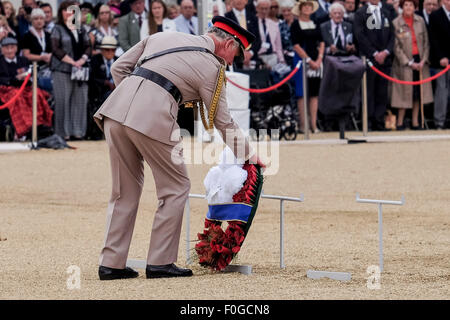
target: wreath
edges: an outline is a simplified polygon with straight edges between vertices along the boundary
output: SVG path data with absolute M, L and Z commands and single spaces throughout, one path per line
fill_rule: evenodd
M 228 266 L 240 250 L 249 230 L 256 212 L 260 195 L 262 190 L 263 178 L 261 166 L 246 163 L 241 166 L 238 165 L 225 168 L 216 167 L 210 170 L 205 181 L 210 202 L 215 197 L 219 200 L 223 194 L 222 200 L 227 197 L 227 193 L 236 188 L 236 180 L 240 190 L 232 195 L 232 202 L 209 204 L 209 209 L 205 219 L 204 228 L 203 233 L 198 233 L 198 242 L 195 247 L 199 260 L 199 264 L 204 267 L 219 271 Z M 211 181 L 219 181 L 219 185 L 215 189 L 211 187 Z M 225 230 L 222 228 L 223 222 L 227 222 L 228 226 Z M 221 177 L 216 174 L 221 172 Z

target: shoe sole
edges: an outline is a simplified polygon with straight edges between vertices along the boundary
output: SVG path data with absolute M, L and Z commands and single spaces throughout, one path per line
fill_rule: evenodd
M 151 274 L 153 275 L 146 274 L 146 278 L 148 279 L 157 278 L 167 278 L 184 277 L 189 277 L 194 275 L 192 274 L 182 275 L 178 275 L 160 274 Z
M 136 275 L 129 276 L 125 276 L 107 275 L 99 276 L 100 280 L 114 280 L 129 279 L 136 278 L 140 275 L 138 274 Z

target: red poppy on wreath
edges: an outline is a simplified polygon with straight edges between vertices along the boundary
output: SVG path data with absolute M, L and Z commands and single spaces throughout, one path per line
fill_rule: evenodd
M 228 165 L 220 165 L 212 168 L 205 179 L 205 185 L 207 189 L 207 198 L 209 202 L 209 209 L 205 221 L 203 233 L 198 233 L 198 238 L 199 242 L 195 245 L 195 250 L 198 256 L 200 265 L 218 271 L 222 270 L 229 265 L 241 248 L 249 229 L 256 211 L 263 184 L 263 178 L 260 167 L 256 165 L 246 163 L 243 165 L 236 164 Z M 222 227 L 223 222 L 227 222 L 228 225 L 224 232 Z

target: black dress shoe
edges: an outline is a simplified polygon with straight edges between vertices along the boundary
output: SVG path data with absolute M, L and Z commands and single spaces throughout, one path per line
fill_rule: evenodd
M 163 265 L 147 265 L 146 270 L 146 277 L 149 278 L 155 278 L 176 277 L 186 277 L 191 276 L 193 275 L 192 270 L 188 269 L 185 269 L 177 267 L 176 265 L 172 263 L 173 264 Z
M 98 272 L 100 280 L 110 280 L 123 279 L 134 278 L 138 277 L 139 273 L 128 267 L 124 269 L 116 269 L 103 266 L 100 266 Z
M 411 129 L 414 130 L 423 130 L 421 126 L 417 125 L 419 126 L 411 126 Z
M 401 124 L 403 125 L 397 125 L 396 130 L 398 131 L 402 131 L 406 129 L 406 128 L 405 124 Z

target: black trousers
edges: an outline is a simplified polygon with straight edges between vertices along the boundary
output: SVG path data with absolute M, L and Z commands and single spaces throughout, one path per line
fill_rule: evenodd
M 368 122 L 369 128 L 374 129 L 379 129 L 385 127 L 385 121 L 384 117 L 389 100 L 388 95 L 388 80 L 380 76 L 371 69 L 368 69 L 367 74 L 367 98 L 368 118 Z M 377 69 L 390 76 L 391 67 L 382 66 L 376 65 Z

